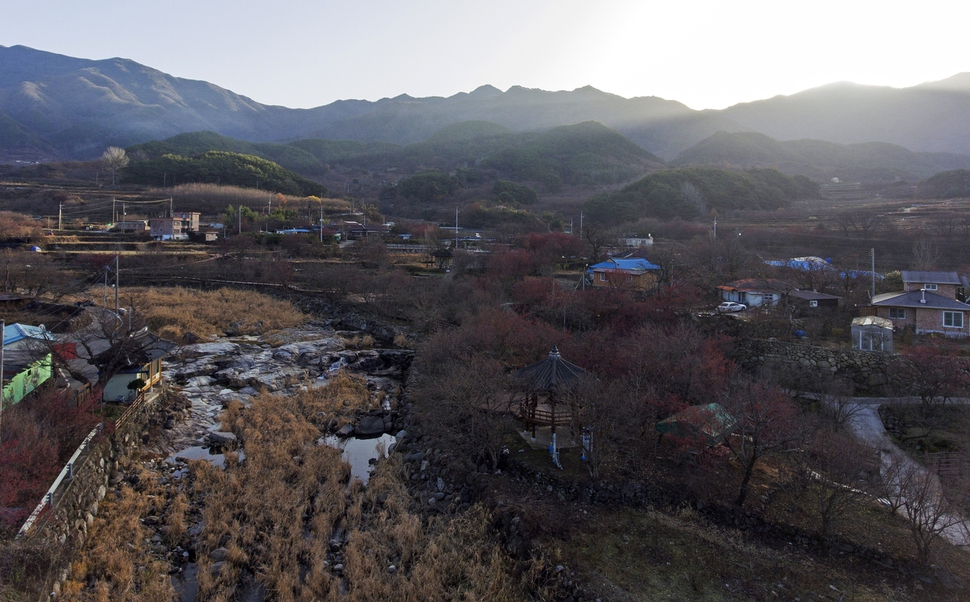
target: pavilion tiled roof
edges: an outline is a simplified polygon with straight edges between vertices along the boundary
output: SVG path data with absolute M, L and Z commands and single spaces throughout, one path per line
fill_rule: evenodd
M 521 369 L 516 375 L 516 379 L 520 386 L 528 390 L 558 392 L 575 385 L 581 379 L 592 375 L 578 366 L 563 359 L 557 347 L 553 347 L 547 358 L 541 361 Z

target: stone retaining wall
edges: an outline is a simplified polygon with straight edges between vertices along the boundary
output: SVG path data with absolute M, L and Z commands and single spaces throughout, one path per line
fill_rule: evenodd
M 41 540 L 71 550 L 78 548 L 83 544 L 98 512 L 100 503 L 106 495 L 110 477 L 114 472 L 121 457 L 130 453 L 147 441 L 147 433 L 143 431 L 165 395 L 157 388 L 154 395 L 147 395 L 130 408 L 115 425 L 114 432 L 105 434 L 92 446 L 87 456 L 75 467 L 74 476 L 55 493 L 53 506 L 45 509 L 37 523 L 25 536 L 32 540 Z M 60 585 L 68 576 L 71 554 L 63 554 L 66 561 L 62 567 L 51 567 L 49 586 L 43 590 L 39 600 L 49 600 L 50 594 L 59 595 Z
M 805 344 L 757 339 L 747 339 L 738 341 L 736 361 L 748 370 L 763 367 L 777 367 L 792 377 L 803 377 L 809 382 L 836 376 L 853 382 L 857 395 L 888 396 L 899 387 L 891 368 L 896 356 L 887 353 L 832 349 Z

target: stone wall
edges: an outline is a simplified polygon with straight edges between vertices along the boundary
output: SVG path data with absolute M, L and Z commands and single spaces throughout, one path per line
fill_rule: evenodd
M 757 339 L 748 339 L 738 341 L 736 359 L 740 365 L 747 369 L 757 369 L 763 367 L 780 369 L 788 376 L 805 379 L 808 383 L 835 376 L 854 383 L 857 395 L 870 396 L 889 396 L 898 385 L 895 381 L 892 365 L 896 356 L 887 353 L 825 348 L 807 344 Z
M 55 493 L 53 505 L 46 508 L 26 537 L 32 540 L 46 541 L 66 549 L 75 549 L 83 544 L 98 512 L 100 503 L 106 495 L 110 477 L 114 472 L 121 457 L 130 453 L 147 441 L 147 434 L 144 430 L 164 396 L 157 387 L 155 392 L 135 402 L 116 424 L 113 432 L 102 435 L 91 447 L 89 452 L 78 461 L 73 478 L 65 480 Z M 65 554 L 66 561 L 62 567 L 51 567 L 49 587 L 44 590 L 40 600 L 48 600 L 48 592 L 59 593 L 59 585 L 67 578 L 71 554 Z

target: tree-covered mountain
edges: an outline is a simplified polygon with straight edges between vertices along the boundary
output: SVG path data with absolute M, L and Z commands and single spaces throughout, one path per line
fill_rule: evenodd
M 774 169 L 749 169 L 742 172 L 705 167 L 693 167 L 664 170 L 654 173 L 615 192 L 598 195 L 587 201 L 585 209 L 591 220 L 610 225 L 631 222 L 646 217 L 668 218 L 677 217 L 692 219 L 710 210 L 754 209 L 769 210 L 788 206 L 794 200 L 817 197 L 820 187 L 803 176 L 789 177 Z
M 471 121 L 493 122 L 519 133 L 596 120 L 620 131 L 638 145 L 660 155 L 669 157 L 719 130 L 739 130 L 737 126 L 718 116 L 695 111 L 680 103 L 653 97 L 627 99 L 587 87 L 572 91 L 552 92 L 514 87 L 504 93 L 490 86 L 448 97 L 413 98 L 406 95 L 374 101 L 338 101 L 315 109 L 301 110 L 265 105 L 209 83 L 174 77 L 126 59 L 89 60 L 73 58 L 19 46 L 0 48 L 0 111 L 51 146 L 54 156 L 61 158 L 94 158 L 108 145 L 126 146 L 166 138 L 182 133 L 208 130 L 254 143 L 312 138 L 405 144 L 426 140 L 447 125 Z M 0 144 L 0 156 L 7 154 L 6 144 Z
M 920 182 L 918 186 L 919 198 L 935 198 L 939 199 L 956 198 L 965 198 L 970 197 L 970 169 L 960 169 L 938 173 Z
M 211 131 L 181 134 L 162 140 L 149 142 L 132 146 L 126 149 L 130 158 L 136 161 L 155 159 L 168 154 L 187 156 L 195 156 L 211 151 L 222 151 L 260 157 L 278 164 L 283 168 L 305 175 L 323 174 L 327 170 L 313 154 L 296 145 L 271 143 L 253 143 L 223 136 Z
M 275 163 L 255 156 L 223 151 L 209 151 L 193 157 L 169 154 L 153 159 L 133 162 L 123 171 L 123 181 L 127 183 L 160 186 L 165 184 L 201 182 L 254 188 L 258 187 L 269 191 L 292 195 L 307 196 L 311 195 L 322 196 L 326 195 L 326 188 L 283 168 Z
M 465 122 L 447 126 L 424 141 L 407 145 L 311 139 L 296 141 L 288 144 L 254 143 L 229 138 L 210 132 L 183 134 L 168 139 L 128 147 L 128 153 L 135 160 L 156 159 L 166 154 L 193 156 L 212 150 L 232 152 L 262 157 L 303 175 L 315 176 L 337 166 L 369 171 L 392 169 L 401 174 L 432 170 L 451 172 L 461 170 L 472 179 L 491 181 L 500 178 L 541 183 L 549 189 L 556 189 L 562 185 L 596 185 L 624 183 L 665 166 L 661 159 L 629 141 L 616 131 L 596 122 L 557 127 L 545 132 L 515 133 L 502 126 L 486 122 Z
M 844 144 L 814 140 L 777 141 L 767 136 L 753 132 L 733 133 L 719 132 L 681 153 L 671 164 L 675 166 L 702 165 L 737 168 L 770 167 L 789 175 L 802 175 L 823 183 L 834 177 L 844 181 L 871 183 L 883 183 L 901 180 L 916 181 L 942 171 L 970 167 L 970 156 L 948 153 L 913 152 L 894 144 L 875 142 Z
M 900 89 L 883 86 L 870 86 L 847 83 L 836 83 L 785 96 L 739 104 L 717 112 L 746 129 L 756 131 L 779 140 L 815 139 L 846 144 L 881 141 L 900 145 L 915 151 L 970 153 L 970 73 L 962 73 L 943 80 Z
M 407 145 L 428 140 L 448 126 L 473 122 L 493 124 L 473 131 L 476 140 L 502 136 L 503 128 L 515 133 L 543 131 L 594 120 L 614 129 L 640 147 L 668 160 L 718 132 L 756 131 L 778 140 L 818 140 L 843 144 L 886 142 L 917 151 L 970 154 L 970 73 L 905 89 L 849 84 L 833 84 L 787 96 L 736 105 L 720 111 L 696 111 L 678 102 L 654 97 L 624 98 L 588 87 L 552 92 L 515 86 L 503 92 L 489 85 L 448 97 L 415 98 L 405 95 L 373 101 L 344 100 L 307 110 L 265 105 L 207 82 L 174 77 L 126 59 L 89 60 L 73 58 L 19 46 L 0 49 L 0 159 L 95 159 L 108 145 L 127 146 L 168 138 L 182 133 L 208 131 L 253 143 L 316 139 Z M 341 157 L 357 152 L 352 146 L 317 146 L 316 151 L 300 145 L 326 167 L 320 156 Z M 297 162 L 307 159 L 294 155 L 278 159 Z

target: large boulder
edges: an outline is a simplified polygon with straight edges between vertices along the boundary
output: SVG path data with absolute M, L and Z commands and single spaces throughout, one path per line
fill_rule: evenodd
M 364 416 L 358 422 L 355 428 L 355 434 L 360 437 L 377 436 L 386 432 L 386 424 L 382 415 Z

